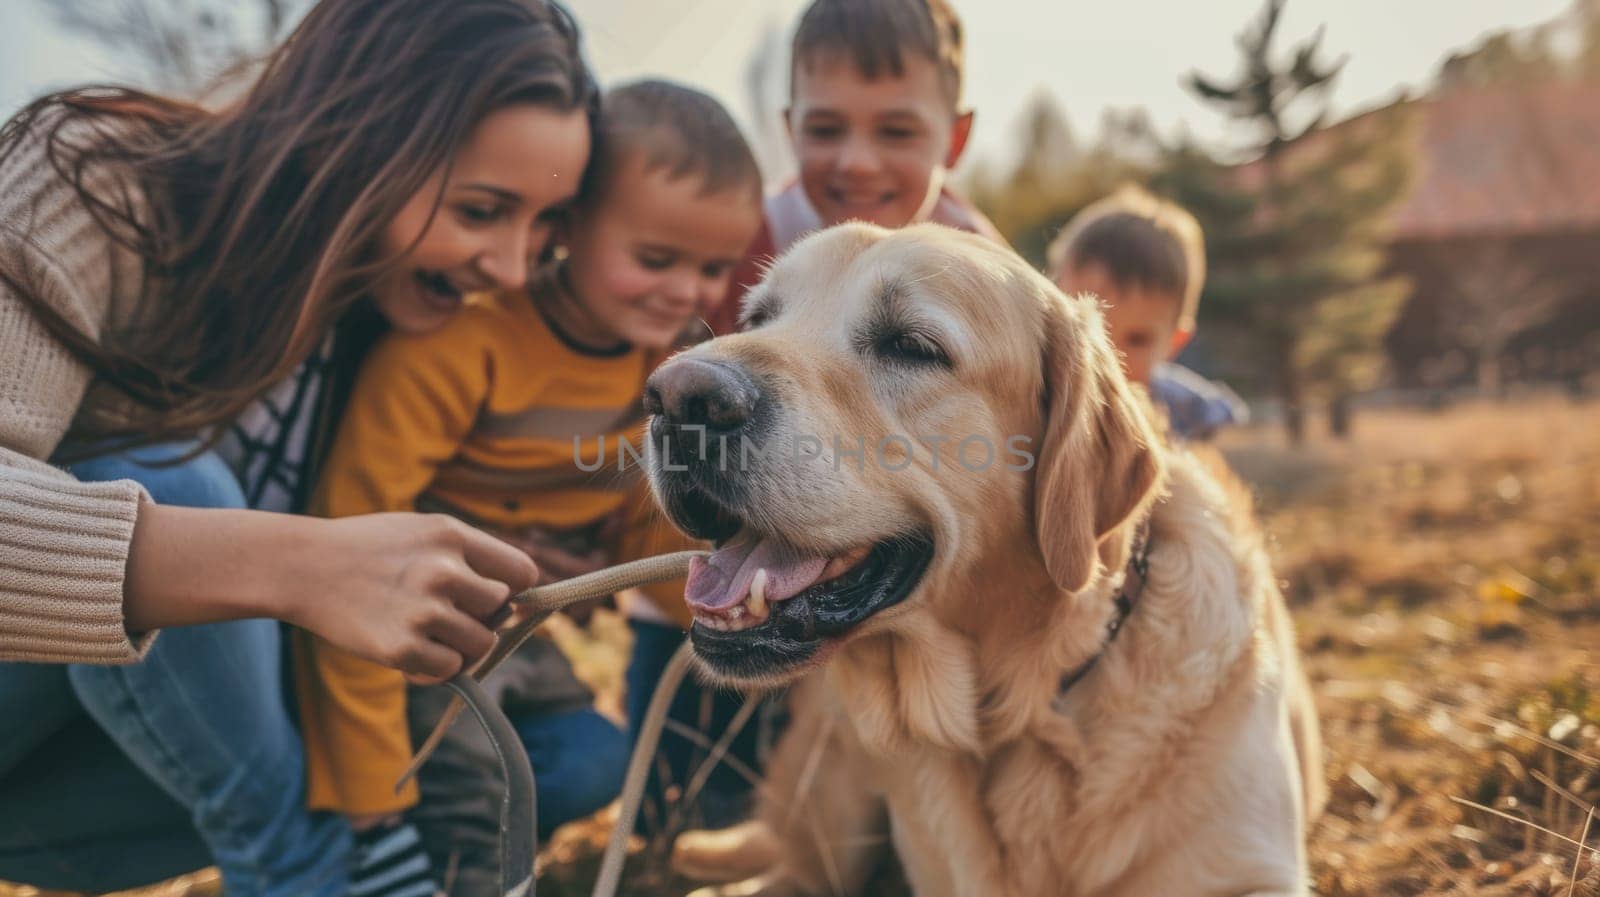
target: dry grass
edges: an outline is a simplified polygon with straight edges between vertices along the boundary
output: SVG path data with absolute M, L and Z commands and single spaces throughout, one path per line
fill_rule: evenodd
M 1359 419 L 1354 440 L 1289 450 L 1274 433 L 1249 430 L 1229 434 L 1221 447 L 1257 491 L 1278 570 L 1288 586 L 1323 720 L 1333 801 L 1310 835 L 1313 884 L 1322 897 L 1437 895 L 1600 895 L 1600 859 L 1577 845 L 1600 840 L 1591 812 L 1600 797 L 1600 664 L 1589 647 L 1600 642 L 1600 407 L 1553 399 L 1458 408 L 1439 413 L 1373 412 Z M 568 827 L 547 852 L 541 894 L 586 894 L 606 827 L 603 819 Z M 614 708 L 626 635 L 614 620 L 604 620 L 594 640 L 569 630 L 559 635 Z M 140 897 L 198 897 L 215 893 L 214 880 L 138 892 Z M 630 894 L 672 893 L 634 880 Z M 0 897 L 34 894 L 0 885 Z
M 1600 788 L 1600 674 L 1591 650 L 1600 631 L 1600 407 L 1542 399 L 1514 406 L 1480 405 L 1435 414 L 1385 412 L 1366 415 L 1350 444 L 1321 443 L 1290 453 L 1271 434 L 1231 433 L 1223 447 L 1239 471 L 1257 485 L 1277 569 L 1287 584 L 1322 714 L 1333 800 L 1310 838 L 1314 884 L 1321 895 L 1479 894 L 1490 895 L 1600 894 L 1600 873 L 1590 852 L 1578 856 Z

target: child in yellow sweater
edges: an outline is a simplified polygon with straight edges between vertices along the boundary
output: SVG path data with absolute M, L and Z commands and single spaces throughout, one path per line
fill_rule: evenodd
M 316 508 L 331 517 L 412 508 L 451 514 L 517 543 L 599 548 L 613 563 L 686 546 L 652 505 L 634 466 L 620 473 L 615 455 L 622 440 L 643 451 L 642 386 L 655 364 L 694 330 L 726 292 L 729 276 L 761 223 L 761 180 L 754 158 L 725 109 L 703 93 L 665 82 L 646 81 L 615 89 L 604 96 L 587 188 L 558 230 L 555 262 L 536 273 L 526 291 L 477 296 L 444 327 L 423 336 L 390 335 L 371 352 L 356 383 L 317 492 Z M 312 807 L 356 815 L 405 812 L 419 801 L 415 788 L 396 795 L 392 786 L 409 761 L 413 737 L 430 728 L 441 703 L 429 690 L 412 690 L 408 729 L 407 690 L 397 675 L 306 637 L 296 660 Z M 626 738 L 594 712 L 587 693 L 547 642 L 530 640 L 532 656 L 507 664 L 486 683 L 519 726 L 538 776 L 540 829 L 595 810 L 615 797 L 626 758 Z M 456 867 L 454 894 L 492 893 L 497 865 L 498 766 L 469 726 L 458 726 L 419 777 L 421 803 L 412 813 L 437 868 Z M 687 620 L 680 581 L 648 589 L 650 599 L 672 619 Z

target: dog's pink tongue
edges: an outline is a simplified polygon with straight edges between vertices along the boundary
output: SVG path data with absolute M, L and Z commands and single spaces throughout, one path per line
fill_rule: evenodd
M 764 595 L 768 601 L 780 601 L 794 596 L 818 580 L 829 559 L 820 557 L 798 557 L 781 552 L 770 541 L 746 539 L 732 542 L 713 552 L 709 558 L 695 558 L 691 563 L 686 586 L 686 599 L 691 608 L 703 611 L 724 611 L 743 601 L 758 570 L 765 568 L 769 573 Z

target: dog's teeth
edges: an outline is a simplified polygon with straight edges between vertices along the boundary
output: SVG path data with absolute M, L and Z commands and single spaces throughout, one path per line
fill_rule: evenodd
M 766 568 L 760 568 L 754 576 L 746 602 L 749 612 L 756 617 L 765 618 L 768 612 L 768 607 L 765 593 L 768 577 L 768 572 Z

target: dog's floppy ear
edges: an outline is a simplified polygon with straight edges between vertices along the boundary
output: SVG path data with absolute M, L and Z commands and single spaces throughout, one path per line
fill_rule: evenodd
M 1099 563 L 1114 571 L 1126 563 L 1131 534 L 1122 531 L 1122 525 L 1153 501 L 1164 473 L 1155 431 L 1127 382 L 1093 298 L 1066 298 L 1052 288 L 1045 302 L 1044 347 L 1044 437 L 1034 473 L 1034 519 L 1036 539 L 1048 572 L 1058 587 L 1075 593 L 1090 584 Z

